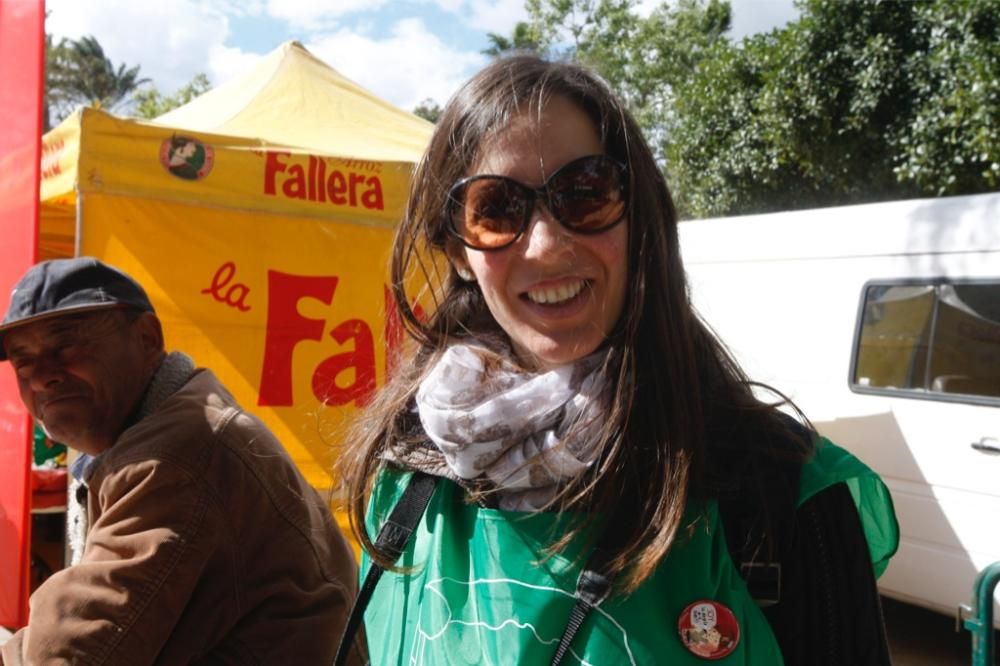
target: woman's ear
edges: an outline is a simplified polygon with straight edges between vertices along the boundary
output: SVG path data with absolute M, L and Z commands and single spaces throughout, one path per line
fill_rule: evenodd
M 446 247 L 446 256 L 460 278 L 466 282 L 474 282 L 476 278 L 469 266 L 465 254 L 464 249 L 459 242 L 449 242 Z

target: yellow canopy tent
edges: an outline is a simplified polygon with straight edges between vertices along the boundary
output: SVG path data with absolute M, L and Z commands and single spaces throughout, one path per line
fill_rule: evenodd
M 411 172 L 430 136 L 432 125 L 383 101 L 338 74 L 293 41 L 279 47 L 244 76 L 150 122 L 119 118 L 97 109 L 81 109 L 43 137 L 40 233 L 41 258 L 92 254 L 129 272 L 146 287 L 164 324 L 168 349 L 180 349 L 217 373 L 242 404 L 266 420 L 315 487 L 331 486 L 332 447 L 349 412 L 364 404 L 387 371 L 386 343 L 398 338 L 385 324 L 385 275 L 392 230 L 402 213 Z

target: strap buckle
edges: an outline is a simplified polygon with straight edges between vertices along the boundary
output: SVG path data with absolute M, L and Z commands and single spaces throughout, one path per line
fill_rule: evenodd
M 781 562 L 741 562 L 740 567 L 740 573 L 746 584 L 748 591 L 759 607 L 764 608 L 775 605 L 780 601 L 781 583 Z

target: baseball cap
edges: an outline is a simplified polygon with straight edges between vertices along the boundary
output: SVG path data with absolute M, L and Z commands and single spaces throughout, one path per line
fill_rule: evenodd
M 47 260 L 31 267 L 15 286 L 11 294 L 9 307 L 0 327 L 0 361 L 6 360 L 3 341 L 6 332 L 15 327 L 50 317 L 87 311 L 117 308 L 130 308 L 145 312 L 155 311 L 143 288 L 132 278 L 119 270 L 92 257 Z

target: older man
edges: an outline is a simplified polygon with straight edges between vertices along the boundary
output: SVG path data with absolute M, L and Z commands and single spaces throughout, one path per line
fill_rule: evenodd
M 90 257 L 45 262 L 31 268 L 16 286 L 0 332 L 0 359 L 11 362 L 24 405 L 51 437 L 82 453 L 73 470 L 85 490 L 70 500 L 85 502 L 87 523 L 82 559 L 49 578 L 31 597 L 30 623 L 2 647 L 4 665 L 53 663 L 96 664 L 330 664 L 355 592 L 356 571 L 353 555 L 319 495 L 310 488 L 271 432 L 258 420 L 243 411 L 210 370 L 198 369 L 182 352 L 165 353 L 161 325 L 144 290 L 127 275 Z

